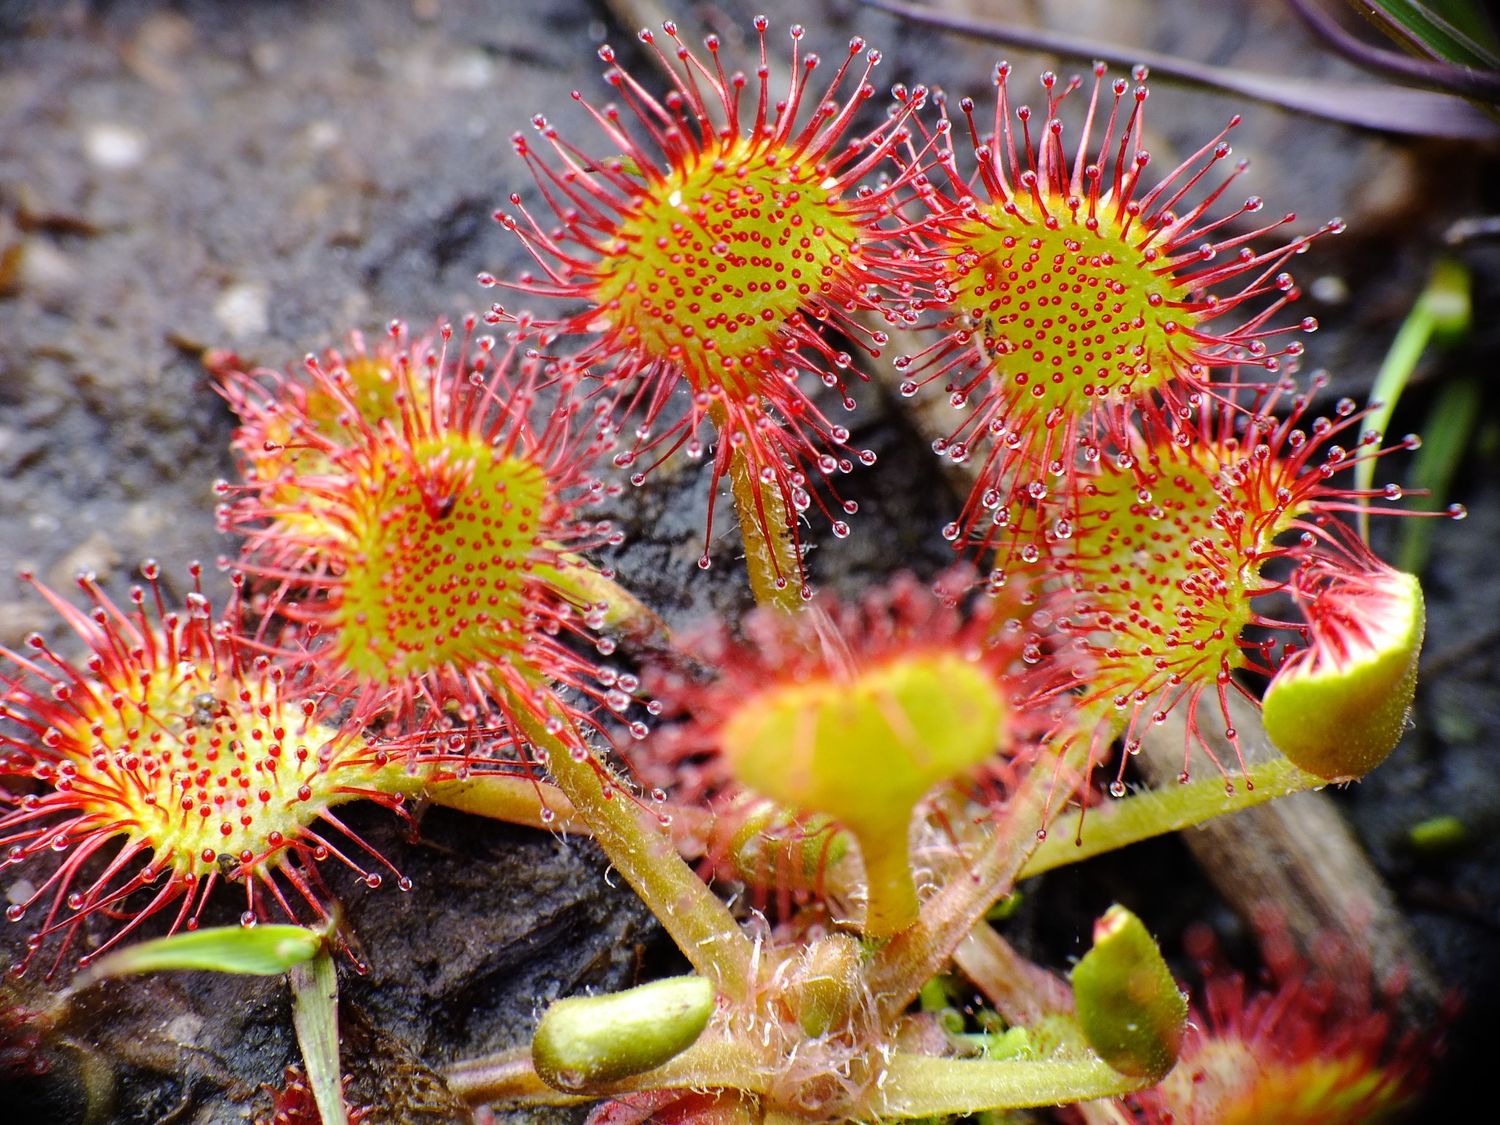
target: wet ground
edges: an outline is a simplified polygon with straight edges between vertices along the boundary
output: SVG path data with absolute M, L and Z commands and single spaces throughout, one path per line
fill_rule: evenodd
M 211 345 L 274 368 L 398 316 L 420 327 L 488 304 L 474 275 L 518 268 L 519 250 L 488 217 L 511 191 L 532 188 L 507 139 L 540 110 L 576 137 L 590 134 L 568 92 L 578 86 L 604 100 L 594 45 L 633 42 L 603 3 L 421 0 L 405 3 L 38 3 L 0 3 L 0 644 L 56 623 L 11 577 L 23 565 L 60 587 L 85 568 L 118 593 L 148 556 L 173 576 L 232 550 L 213 528 L 211 484 L 230 473 L 229 419 L 199 360 Z M 341 888 L 373 970 L 344 984 L 356 1027 L 388 1074 L 406 1075 L 525 1039 L 535 1012 L 555 995 L 628 983 L 661 952 L 660 939 L 630 895 L 606 884 L 593 847 L 434 812 L 413 843 L 373 810 L 359 825 L 417 884 L 409 895 Z M 1470 506 L 1467 523 L 1440 526 L 1426 579 L 1431 623 L 1415 730 L 1385 768 L 1340 798 L 1445 981 L 1467 992 L 1472 1017 L 1454 1031 L 1458 1059 L 1495 999 L 1500 897 L 1500 790 L 1497 592 L 1492 545 L 1500 541 L 1500 437 L 1491 386 L 1452 497 Z M 1385 138 L 1160 81 L 1151 97 L 1152 147 L 1167 167 L 1243 110 L 1235 148 L 1255 161 L 1242 191 L 1303 216 L 1301 229 L 1342 214 L 1350 228 L 1296 262 L 1321 332 L 1309 340 L 1309 363 L 1332 371 L 1335 393 L 1362 394 L 1452 224 L 1499 208 L 1493 155 L 1461 143 Z M 103 990 L 77 1029 L 115 1072 L 114 1121 L 241 1121 L 252 1094 L 296 1055 L 281 984 L 193 977 L 124 983 Z M 823 585 L 852 588 L 903 565 L 930 572 L 945 560 L 934 511 L 951 505 L 929 452 L 889 407 L 866 395 L 855 437 L 881 454 L 876 468 L 849 486 L 864 506 L 852 539 L 819 547 L 813 569 Z M 1029 19 L 1104 39 L 1267 72 L 1347 77 L 1276 4 L 1135 3 L 1025 4 Z M 721 542 L 708 575 L 696 568 L 706 477 L 691 473 L 621 503 L 620 578 L 676 624 L 743 601 L 732 548 Z M 925 82 L 984 96 L 995 51 L 908 27 L 849 3 L 759 4 L 781 29 L 795 16 L 830 56 L 856 31 L 887 51 L 880 82 Z M 1075 935 L 1051 951 L 1057 963 L 1075 950 L 1086 919 L 1129 889 L 1141 865 L 1189 890 L 1167 906 L 1159 927 L 1222 912 L 1179 848 L 1168 846 L 1056 879 L 1029 914 L 1038 936 Z M 1456 251 L 1476 272 L 1476 337 L 1460 355 L 1427 365 L 1394 430 L 1418 429 L 1442 380 L 1493 372 L 1500 334 L 1500 255 L 1478 243 Z M 63 1050 L 49 1078 L 24 1084 L 34 1121 L 79 1121 L 79 1052 Z M 724 34 L 727 55 L 743 44 L 750 7 L 694 4 L 676 15 Z M 1468 840 L 1438 855 L 1410 848 L 1409 828 L 1438 813 L 1460 817 Z M 461 1120 L 435 1093 L 422 1120 Z M 1022 73 L 1033 59 L 1008 51 Z

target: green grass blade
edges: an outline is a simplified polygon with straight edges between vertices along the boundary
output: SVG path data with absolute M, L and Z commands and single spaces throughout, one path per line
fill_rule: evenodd
M 349 1125 L 342 1096 L 337 1017 L 337 976 L 331 955 L 325 950 L 311 961 L 295 965 L 289 973 L 293 996 L 293 1022 L 307 1075 L 323 1125 Z
M 1412 486 L 1427 493 L 1415 499 L 1415 506 L 1424 511 L 1438 511 L 1446 501 L 1453 478 L 1469 446 L 1482 406 L 1482 389 L 1478 379 L 1470 377 L 1447 384 L 1431 409 L 1423 429 L 1424 441 L 1414 460 L 1411 475 Z M 1431 547 L 1434 521 L 1427 519 L 1405 520 L 1398 550 L 1398 568 L 1416 575 L 1425 567 Z
M 1369 398 L 1374 407 L 1364 424 L 1364 431 L 1385 432 L 1399 400 L 1429 343 L 1435 339 L 1444 346 L 1450 346 L 1462 340 L 1469 332 L 1471 321 L 1470 277 L 1465 267 L 1452 259 L 1441 259 L 1435 265 L 1428 283 L 1398 331 L 1378 373 Z M 1353 481 L 1355 489 L 1369 490 L 1373 482 L 1376 461 L 1368 457 L 1355 466 Z M 1368 513 L 1362 510 L 1359 519 L 1360 535 L 1368 540 Z
M 1411 45 L 1437 58 L 1460 65 L 1491 70 L 1500 69 L 1500 44 L 1496 43 L 1493 29 L 1477 6 L 1465 0 L 1432 0 L 1426 4 L 1419 0 L 1370 0 L 1369 4 L 1355 5 L 1362 9 L 1368 7 L 1376 10 L 1375 20 L 1386 24 Z

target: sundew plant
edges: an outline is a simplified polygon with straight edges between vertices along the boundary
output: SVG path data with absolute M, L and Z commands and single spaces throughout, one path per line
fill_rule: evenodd
M 1261 995 L 1223 974 L 1190 1005 L 1143 921 L 1119 905 L 1095 920 L 1091 949 L 1064 975 L 1024 959 L 990 922 L 1027 874 L 1194 824 L 1291 793 L 1360 779 L 1392 753 L 1407 726 L 1426 621 L 1420 584 L 1375 554 L 1353 517 L 1399 510 L 1400 490 L 1366 484 L 1369 463 L 1417 442 L 1380 436 L 1373 407 L 1331 398 L 1298 368 L 1315 321 L 1297 314 L 1292 259 L 1343 229 L 1337 218 L 1310 225 L 1237 195 L 1231 121 L 1173 167 L 1147 152 L 1147 73 L 1022 74 L 1000 62 L 987 94 L 879 84 L 881 54 L 860 39 L 821 59 L 806 32 L 758 18 L 745 55 L 667 24 L 641 33 L 640 70 L 603 46 L 603 93 L 578 95 L 584 127 L 565 131 L 540 114 L 513 141 L 530 178 L 497 200 L 498 235 L 518 241 L 529 267 L 479 277 L 493 305 L 456 322 L 358 335 L 284 370 L 250 370 L 218 353 L 209 372 L 234 415 L 237 476 L 216 488 L 235 596 L 215 611 L 192 568 L 180 605 L 156 562 L 123 600 L 81 577 L 82 606 L 27 576 L 71 636 L 0 651 L 0 864 L 29 882 L 5 913 L 26 935 L 11 975 L 58 984 L 149 934 L 193 934 L 213 896 L 237 896 L 245 934 L 308 926 L 361 970 L 359 947 L 319 876 L 328 864 L 354 869 L 371 894 L 424 893 L 340 817 L 345 803 L 371 801 L 406 823 L 426 803 L 593 840 L 674 941 L 690 971 L 613 994 L 569 997 L 542 1009 L 527 1046 L 450 1067 L 448 1089 L 470 1107 L 592 1104 L 593 1122 L 926 1121 L 1046 1107 L 1084 1121 L 1372 1121 L 1412 1099 L 1425 1044 L 1397 1041 L 1375 999 L 1344 1012 L 1307 980 Z M 953 567 L 931 584 L 899 566 L 856 597 L 819 588 L 815 544 L 861 533 L 840 478 L 881 468 L 850 434 L 875 377 L 900 401 L 936 402 L 949 413 L 933 451 L 972 483 L 958 519 L 926 529 L 952 546 Z M 716 503 L 737 519 L 752 608 L 674 637 L 607 563 L 624 536 L 598 509 L 695 460 L 710 474 L 700 566 L 708 569 Z M 384 1120 L 379 1105 L 342 1105 L 333 1086 L 290 1072 L 274 1120 Z M 1183 721 L 1177 783 L 1133 792 L 1132 757 L 1174 714 Z M 47 1023 L 5 1008 L 0 1063 L 24 1067 Z M 962 1012 L 942 1000 L 958 973 L 986 999 Z

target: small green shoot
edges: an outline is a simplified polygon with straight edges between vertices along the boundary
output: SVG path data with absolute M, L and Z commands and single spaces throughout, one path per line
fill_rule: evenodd
M 325 937 L 313 930 L 293 925 L 264 924 L 251 927 L 218 927 L 178 933 L 123 948 L 98 960 L 74 987 L 85 987 L 102 979 L 169 970 L 203 970 L 254 975 L 279 975 L 313 958 L 324 947 Z
M 568 1092 L 577 1092 L 653 1070 L 693 1045 L 706 1026 L 714 1010 L 713 984 L 701 976 L 683 976 L 660 980 L 614 994 L 568 998 L 554 1002 L 543 1015 L 532 1042 L 532 1058 L 537 1074 L 552 1087 Z
M 1412 849 L 1418 853 L 1427 856 L 1445 854 L 1461 849 L 1470 842 L 1471 834 L 1468 826 L 1457 815 L 1443 814 L 1421 820 L 1408 829 L 1407 838 Z
M 1384 432 L 1429 343 L 1435 342 L 1444 347 L 1452 347 L 1467 337 L 1471 322 L 1470 278 L 1466 268 L 1452 259 L 1442 259 L 1436 263 L 1427 286 L 1419 296 L 1397 334 L 1377 375 L 1370 397 L 1373 408 L 1365 423 L 1365 431 Z M 1354 487 L 1364 491 L 1372 488 L 1375 459 L 1365 459 L 1354 467 Z M 1359 528 L 1362 538 L 1369 539 L 1368 512 L 1363 510 L 1359 514 Z
M 337 976 L 331 955 L 325 948 L 319 950 L 313 959 L 293 965 L 289 974 L 293 1003 L 293 1022 L 307 1075 L 323 1125 L 347 1125 L 348 1119 L 342 1096 L 337 1011 Z

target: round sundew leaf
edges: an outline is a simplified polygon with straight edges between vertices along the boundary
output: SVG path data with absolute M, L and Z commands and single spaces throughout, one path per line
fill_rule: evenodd
M 824 679 L 812 683 L 780 686 L 748 700 L 726 723 L 720 741 L 731 768 L 741 783 L 785 805 L 833 816 L 864 838 L 880 834 L 897 835 L 903 842 L 913 807 L 932 786 L 970 770 L 993 753 L 1000 738 L 1005 709 L 999 685 L 982 668 L 953 653 L 930 653 L 900 658 L 845 680 Z
M 1160 1088 L 1160 1099 L 1168 1109 L 1197 1114 L 1189 1120 L 1212 1120 L 1218 1125 L 1260 1125 L 1268 1120 L 1290 1125 L 1312 1122 L 1340 1125 L 1399 1119 L 1403 1097 L 1401 1083 L 1363 1054 L 1295 1059 L 1264 1058 L 1240 1039 L 1209 1039 L 1194 1049 L 1191 1060 L 1166 1078 Z
M 195 930 L 211 889 L 224 881 L 244 883 L 246 923 L 277 912 L 297 917 L 290 903 L 303 900 L 320 917 L 322 890 L 300 860 L 349 855 L 326 834 L 331 830 L 394 874 L 388 862 L 329 812 L 333 806 L 364 797 L 393 809 L 420 791 L 425 769 L 364 741 L 359 714 L 342 729 L 319 721 L 338 700 L 313 688 L 310 698 L 296 699 L 291 686 L 307 684 L 265 655 L 264 645 L 243 630 L 239 599 L 219 617 L 199 587 L 200 567 L 188 567 L 193 586 L 178 609 L 167 609 L 154 561 L 141 567 L 150 588 L 132 590 L 133 611 L 120 608 L 88 577 L 78 583 L 92 605 L 86 617 L 38 581 L 31 584 L 70 624 L 90 653 L 77 666 L 41 646 L 56 672 L 22 662 L 26 674 L 11 681 L 3 709 L 41 737 L 32 745 L 0 731 L 0 758 L 19 749 L 34 776 L 52 787 L 0 812 L 0 836 L 9 863 L 20 863 L 44 851 L 70 853 L 54 875 L 8 905 L 5 916 L 15 922 L 48 897 L 52 900 L 42 928 L 15 969 L 22 973 L 51 933 L 62 937 L 56 968 L 85 918 L 107 916 L 125 925 L 79 962 L 107 964 L 112 974 L 179 968 L 274 974 L 285 972 L 299 945 L 281 950 L 276 929 L 189 932 L 163 945 L 136 946 L 123 961 L 103 957 L 144 916 L 183 902 L 169 928 Z M 81 876 L 85 861 L 110 857 L 101 874 Z M 385 877 L 354 864 L 372 889 Z
M 375 683 L 429 673 L 447 664 L 466 669 L 518 651 L 527 635 L 527 572 L 536 557 L 551 562 L 549 552 L 537 549 L 549 496 L 546 468 L 526 458 L 497 455 L 483 440 L 462 434 L 419 442 L 413 449 L 413 466 L 392 461 L 381 479 L 360 483 L 364 491 L 350 507 L 359 517 L 351 522 L 351 558 L 344 575 L 336 614 L 340 651 L 347 665 Z
M 862 229 L 859 213 L 838 203 L 836 185 L 824 183 L 816 164 L 797 159 L 790 150 L 736 137 L 719 143 L 690 166 L 671 168 L 662 184 L 642 193 L 616 230 L 610 256 L 601 263 L 589 298 L 601 311 L 599 330 L 629 333 L 635 347 L 653 357 L 681 356 L 684 373 L 701 390 L 709 379 L 723 380 L 733 394 L 759 392 L 759 379 L 752 374 L 744 384 L 727 377 L 726 357 L 755 371 L 761 351 L 772 346 L 789 318 L 807 306 L 810 295 L 830 291 L 860 271 Z
M 953 652 L 937 651 L 900 657 L 849 677 L 823 677 L 806 684 L 784 684 L 747 698 L 734 712 L 720 733 L 720 744 L 732 772 L 746 786 L 794 809 L 828 815 L 848 828 L 859 842 L 868 894 L 863 930 L 868 937 L 886 937 L 914 922 L 918 904 L 908 853 L 908 831 L 914 807 L 933 786 L 967 772 L 992 754 L 1001 738 L 1005 709 L 1000 687 L 989 671 Z
M 1380 764 L 1394 749 L 1404 732 L 1415 689 L 1419 657 L 1425 629 L 1425 609 L 1421 587 L 1414 576 L 1390 570 L 1375 593 L 1354 605 L 1362 615 L 1361 645 L 1332 646 L 1317 636 L 1307 659 L 1290 663 L 1271 681 L 1263 700 L 1264 727 L 1273 744 L 1296 766 L 1333 782 L 1360 778 Z
M 1195 309 L 1188 283 L 1178 271 L 1163 270 L 1157 253 L 1139 250 L 1139 218 L 1107 209 L 1101 223 L 1090 210 L 1067 217 L 1023 197 L 983 204 L 942 236 L 963 252 L 953 300 L 974 326 L 974 346 L 989 365 L 1007 370 L 1005 394 L 1018 412 L 1026 408 L 1042 419 L 1055 408 L 1077 419 L 1124 391 L 1143 394 L 1182 376 L 1177 336 L 1211 317 L 1209 311 Z M 1051 298 L 1061 284 L 1072 294 L 1067 307 Z M 1071 378 L 1049 379 L 1044 373 L 1072 371 Z M 1062 199 L 1048 201 L 1062 213 Z

